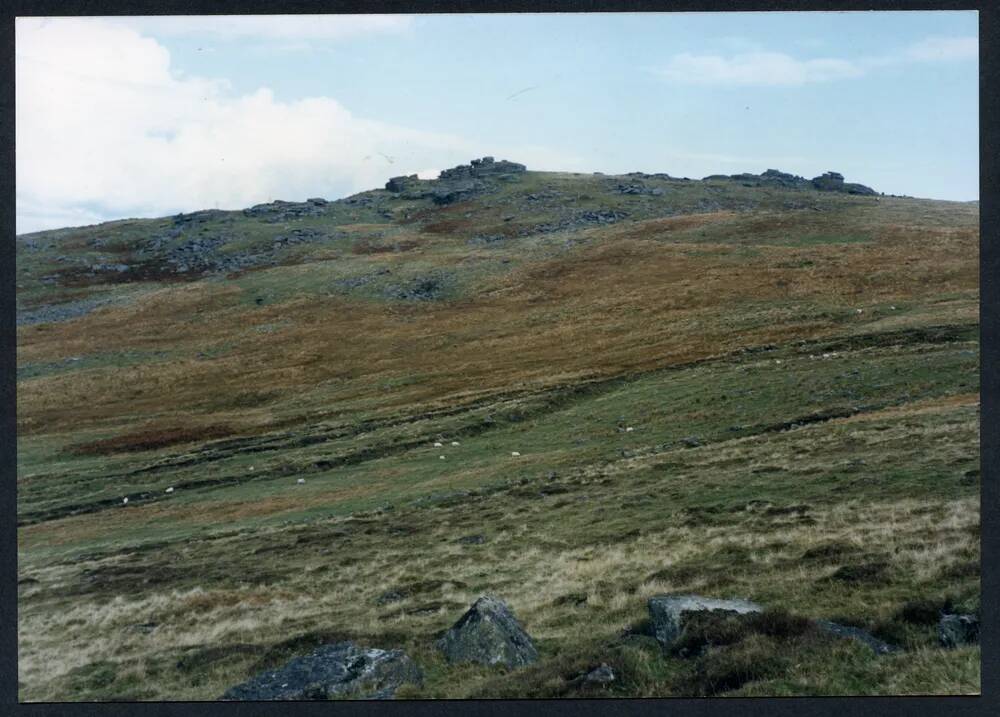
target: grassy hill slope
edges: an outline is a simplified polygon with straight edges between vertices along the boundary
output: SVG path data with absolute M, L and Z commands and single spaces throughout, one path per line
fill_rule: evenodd
M 334 202 L 314 200 L 36 233 L 17 237 L 20 682 L 22 699 L 212 699 L 253 672 L 331 637 L 350 636 L 377 647 L 402 646 L 426 669 L 426 683 L 409 697 L 590 695 L 572 679 L 586 667 L 608 661 L 619 676 L 604 695 L 977 693 L 979 649 L 940 650 L 925 606 L 978 607 L 978 205 L 848 194 L 745 181 L 523 172 L 480 178 L 472 189 L 441 180 L 367 192 Z M 645 598 L 664 591 L 743 596 L 802 615 L 860 625 L 908 649 L 880 658 L 855 642 L 798 635 L 757 635 L 689 661 L 666 657 L 633 629 L 645 615 Z M 432 638 L 483 591 L 504 596 L 539 645 L 543 660 L 513 680 L 488 669 L 447 666 L 432 649 Z

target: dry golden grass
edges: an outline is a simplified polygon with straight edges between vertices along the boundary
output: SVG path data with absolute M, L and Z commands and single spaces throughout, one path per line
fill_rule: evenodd
M 21 567 L 32 579 L 19 586 L 19 674 L 23 699 L 42 700 L 138 695 L 142 699 L 214 699 L 292 636 L 342 634 L 373 644 L 403 646 L 429 670 L 425 696 L 468 697 L 497 686 L 487 670 L 445 667 L 429 645 L 482 592 L 495 592 L 511 603 L 547 656 L 538 683 L 560 688 L 559 660 L 576 651 L 595 657 L 645 616 L 645 599 L 663 591 L 748 597 L 811 617 L 886 621 L 904 602 L 956 590 L 971 601 L 977 572 L 979 511 L 970 459 L 978 439 L 978 403 L 969 340 L 942 348 L 947 377 L 921 375 L 905 386 L 893 350 L 919 363 L 931 349 L 920 341 L 851 351 L 850 363 L 831 364 L 823 394 L 837 407 L 869 394 L 875 406 L 900 405 L 778 433 L 743 434 L 725 418 L 708 446 L 669 447 L 685 434 L 620 438 L 609 417 L 601 448 L 574 462 L 579 414 L 564 417 L 559 440 L 510 463 L 494 461 L 493 432 L 482 435 L 481 460 L 437 472 L 405 441 L 425 441 L 431 431 L 476 426 L 481 414 L 438 425 L 423 414 L 481 399 L 483 411 L 517 412 L 544 388 L 638 374 L 772 344 L 798 373 L 781 374 L 773 357 L 742 356 L 729 367 L 739 389 L 714 392 L 714 362 L 673 411 L 692 424 L 731 414 L 709 408 L 707 400 L 747 403 L 739 421 L 765 426 L 805 414 L 778 401 L 789 414 L 770 415 L 783 389 L 810 384 L 809 359 L 790 348 L 796 341 L 976 322 L 978 307 L 978 236 L 972 209 L 886 199 L 878 205 L 830 198 L 827 211 L 711 213 L 628 222 L 552 237 L 515 243 L 506 269 L 494 270 L 502 253 L 465 243 L 469 232 L 517 234 L 495 206 L 469 218 L 463 206 L 417 212 L 407 224 L 342 226 L 351 239 L 313 254 L 311 262 L 246 273 L 238 280 L 167 285 L 130 304 L 105 307 L 73 321 L 18 328 L 18 362 L 33 366 L 116 351 L 164 351 L 165 359 L 39 373 L 18 383 L 18 421 L 30 473 L 20 477 L 37 509 L 115 493 L 102 479 L 194 450 L 177 442 L 217 425 L 246 440 L 283 431 L 293 438 L 352 428 L 332 442 L 260 456 L 280 478 L 213 487 L 20 527 Z M 911 631 L 908 655 L 865 667 L 872 691 L 973 691 L 976 650 L 953 653 L 936 669 L 926 634 Z M 402 277 L 410 265 L 472 276 L 449 300 L 406 303 L 325 291 L 345 261 L 360 275 L 387 267 Z M 818 664 L 840 670 L 832 679 L 802 666 L 780 690 L 848 689 L 860 655 L 841 645 Z M 251 450 L 175 472 L 185 480 L 240 477 L 259 456 Z M 322 468 L 368 444 L 407 449 L 396 463 L 375 454 L 352 473 Z M 661 655 L 642 656 L 634 664 L 651 671 L 630 695 L 658 694 L 669 681 Z M 65 451 L 74 442 L 90 449 L 142 447 L 148 455 L 74 456 Z M 383 499 L 398 486 L 394 507 L 329 519 L 344 507 Z M 545 406 L 506 435 L 520 441 L 556 415 Z M 835 568 L 864 570 L 884 565 L 870 582 L 833 579 Z M 674 384 L 641 382 L 641 401 L 658 401 Z M 612 392 L 572 404 L 584 415 L 606 398 L 633 407 Z M 471 486 L 483 490 L 450 503 L 426 498 Z M 360 424 L 375 418 L 415 422 L 393 431 Z M 384 592 L 424 584 L 400 601 L 378 604 Z M 854 382 L 847 369 L 877 365 L 879 373 Z M 308 484 L 296 491 L 295 471 L 313 467 Z M 282 299 L 258 304 L 255 293 L 270 288 Z M 479 546 L 457 541 L 480 531 L 490 538 Z M 197 671 L 180 667 L 192 655 Z
M 375 377 L 409 372 L 424 377 L 420 383 L 377 399 L 385 407 L 447 401 L 474 385 L 485 392 L 523 384 L 550 385 L 570 377 L 607 375 L 700 359 L 742 347 L 829 335 L 843 330 L 844 321 L 869 322 L 872 304 L 919 302 L 942 294 L 971 292 L 962 305 L 973 313 L 978 282 L 975 234 L 957 231 L 904 235 L 871 244 L 830 245 L 807 248 L 763 246 L 753 255 L 726 260 L 733 249 L 718 245 L 710 254 L 692 255 L 688 245 L 623 237 L 585 247 L 570 255 L 532 262 L 485 286 L 481 297 L 410 308 L 335 299 L 298 300 L 275 306 L 245 308 L 238 305 L 238 289 L 209 282 L 164 289 L 134 307 L 106 309 L 74 322 L 19 330 L 19 361 L 40 361 L 116 348 L 162 348 L 193 353 L 210 345 L 231 344 L 231 352 L 207 362 L 190 359 L 112 369 L 93 369 L 31 380 L 19 388 L 19 421 L 25 431 L 51 431 L 97 423 L 125 415 L 162 415 L 174 410 L 213 416 L 221 409 L 208 399 L 213 395 L 237 395 L 249 387 L 289 397 L 334 384 L 339 401 L 363 398 Z M 291 318 L 291 325 L 275 335 L 249 331 L 252 327 Z M 869 316 L 834 319 L 837 311 L 846 317 L 858 306 L 869 307 Z M 776 307 L 774 321 L 760 321 L 762 308 L 769 303 Z M 807 257 L 813 264 L 805 268 L 777 268 Z
M 123 662 L 147 653 L 152 639 L 158 652 L 170 653 L 189 646 L 279 642 L 288 636 L 291 624 L 297 632 L 342 624 L 359 633 L 402 629 L 415 634 L 443 627 L 456 618 L 456 608 L 385 620 L 374 598 L 416 575 L 434 575 L 447 563 L 449 584 L 433 596 L 443 604 L 466 605 L 485 590 L 500 591 L 539 641 L 573 642 L 585 630 L 611 637 L 644 615 L 646 599 L 655 594 L 697 590 L 699 583 L 656 578 L 636 583 L 637 577 L 677 564 L 701 560 L 710 567 L 719 551 L 747 551 L 753 571 L 740 570 L 724 588 L 727 595 L 748 595 L 768 599 L 818 618 L 838 615 L 838 596 L 816 593 L 815 584 L 831 570 L 825 563 L 802 564 L 790 571 L 786 565 L 799 559 L 805 551 L 835 542 L 853 545 L 860 550 L 873 546 L 892 556 L 895 568 L 919 580 L 938 573 L 954 556 L 979 550 L 968 528 L 978 525 L 977 502 L 968 499 L 936 504 L 917 501 L 855 502 L 812 512 L 816 525 L 784 526 L 779 533 L 735 531 L 730 526 L 706 527 L 663 525 L 656 531 L 616 545 L 504 551 L 504 558 L 485 565 L 463 556 L 457 547 L 439 549 L 432 555 L 419 556 L 383 547 L 367 560 L 329 572 L 317 572 L 307 563 L 301 573 L 280 584 L 232 589 L 172 591 L 134 598 L 119 597 L 109 601 L 76 600 L 73 607 L 58 614 L 29 609 L 18 624 L 21 643 L 20 679 L 33 687 L 30 699 L 46 699 L 59 695 L 60 678 L 72 669 L 112 655 Z M 212 699 L 205 686 L 161 694 L 170 699 Z M 559 605 L 557 599 L 566 594 L 586 594 L 586 611 Z M 495 551 L 524 539 L 516 532 L 494 536 Z M 152 637 L 128 627 L 149 622 L 159 625 Z

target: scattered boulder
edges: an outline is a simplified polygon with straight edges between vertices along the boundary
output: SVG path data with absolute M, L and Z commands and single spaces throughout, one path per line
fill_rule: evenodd
M 206 223 L 212 221 L 220 221 L 229 219 L 225 210 L 209 209 L 207 210 L 201 210 L 189 213 L 181 213 L 172 217 L 172 221 L 175 226 L 183 226 Z
M 128 264 L 118 263 L 99 263 L 90 265 L 89 269 L 91 273 L 122 273 L 130 270 L 131 268 Z
M 828 171 L 822 175 L 811 180 L 814 187 L 822 191 L 842 191 L 844 188 L 844 178 L 842 174 L 836 172 Z
M 314 198 L 303 202 L 292 202 L 281 200 L 259 204 L 243 210 L 243 216 L 257 218 L 270 223 L 282 222 L 312 216 L 323 216 L 327 210 L 327 202 L 318 198 Z
M 883 641 L 861 628 L 843 625 L 825 620 L 815 620 L 790 614 L 780 610 L 764 612 L 761 606 L 746 600 L 720 600 L 687 595 L 683 596 L 657 596 L 649 600 L 650 621 L 648 630 L 664 650 L 683 657 L 700 654 L 707 645 L 728 645 L 742 640 L 747 634 L 757 632 L 773 636 L 794 636 L 817 630 L 839 638 L 852 639 L 865 645 L 878 656 L 898 652 L 901 648 Z
M 666 595 L 649 598 L 648 605 L 653 635 L 665 650 L 671 647 L 683 632 L 688 616 L 698 613 L 719 611 L 736 613 L 740 615 L 759 612 L 763 609 L 755 603 L 740 599 L 714 599 L 691 595 L 674 596 Z
M 878 196 L 878 192 L 871 188 L 861 184 L 855 183 L 844 183 L 842 190 L 849 194 L 869 196 Z
M 522 173 L 526 171 L 525 165 L 505 160 L 496 161 L 493 157 L 489 156 L 479 159 L 474 159 L 467 165 L 459 165 L 453 168 L 444 170 L 439 174 L 439 180 L 445 180 L 462 179 L 474 177 L 495 177 Z
M 603 210 L 585 211 L 578 216 L 578 221 L 582 223 L 597 223 L 604 224 L 616 222 L 627 217 L 627 213 L 617 210 Z
M 704 177 L 703 181 L 711 181 L 726 180 L 740 182 L 743 186 L 752 187 L 778 187 L 796 189 L 812 189 L 870 196 L 879 195 L 876 191 L 867 186 L 855 183 L 845 183 L 843 175 L 837 172 L 829 171 L 810 180 L 800 176 L 780 171 L 776 169 L 768 169 L 759 175 L 748 173 L 725 175 L 717 174 Z
M 612 190 L 618 193 L 625 195 L 639 195 L 648 193 L 648 188 L 643 184 L 630 184 L 618 183 Z
M 764 179 L 787 186 L 795 186 L 804 181 L 802 177 L 774 169 L 768 169 L 759 176 Z
M 471 198 L 484 190 L 485 186 L 482 182 L 472 181 L 463 181 L 452 184 L 446 184 L 435 188 L 431 196 L 436 205 L 448 205 Z
M 604 662 L 601 665 L 585 675 L 584 681 L 588 683 L 605 684 L 609 684 L 615 680 L 615 676 L 612 668 Z
M 443 206 L 466 200 L 478 195 L 488 190 L 490 185 L 488 180 L 511 180 L 518 174 L 526 171 L 525 165 L 504 160 L 496 161 L 492 156 L 473 160 L 469 163 L 441 171 L 437 179 L 431 180 L 422 180 L 416 175 L 392 177 L 385 185 L 385 189 L 405 199 L 431 198 L 435 204 Z
M 402 650 L 386 650 L 359 647 L 351 642 L 341 642 L 322 646 L 310 654 L 294 658 L 282 668 L 263 672 L 243 683 L 227 690 L 220 699 L 225 700 L 325 700 L 340 696 L 349 696 L 361 699 L 391 699 L 398 687 L 405 683 L 422 683 L 422 671 Z
M 415 173 L 411 175 L 392 177 L 385 185 L 386 190 L 395 193 L 399 193 L 408 191 L 419 186 L 421 181 Z
M 947 614 L 942 616 L 938 625 L 938 632 L 940 644 L 947 648 L 954 648 L 965 645 L 979 643 L 979 620 L 975 615 L 959 614 Z
M 880 640 L 861 628 L 847 626 L 824 620 L 816 620 L 815 625 L 821 630 L 835 636 L 848 639 L 852 639 L 866 645 L 879 655 L 897 652 L 900 648 Z
M 525 666 L 538 660 L 538 653 L 531 639 L 504 601 L 495 596 L 481 596 L 460 619 L 444 635 L 436 644 L 449 662 L 471 662 L 488 665 L 503 665 L 509 668 Z
M 605 687 L 615 681 L 616 678 L 613 669 L 607 663 L 601 663 L 601 665 L 587 672 L 582 673 L 569 682 L 571 685 L 584 687 Z
M 282 246 L 312 242 L 322 241 L 331 238 L 325 233 L 316 229 L 302 228 L 297 228 L 289 230 L 288 234 L 275 236 L 272 242 L 275 248 Z
M 595 224 L 611 224 L 626 218 L 628 214 L 620 210 L 606 209 L 590 210 L 577 211 L 556 221 L 521 227 L 517 230 L 519 236 L 528 236 L 541 233 L 548 233 L 578 229 Z

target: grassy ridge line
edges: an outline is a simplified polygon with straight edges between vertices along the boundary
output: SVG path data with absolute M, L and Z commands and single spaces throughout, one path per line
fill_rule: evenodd
M 774 345 L 743 349 L 724 355 L 628 375 L 599 380 L 533 393 L 529 391 L 499 394 L 501 398 L 524 397 L 535 400 L 534 405 L 516 405 L 521 420 L 530 420 L 567 406 L 572 402 L 596 396 L 641 378 L 717 363 L 724 363 L 743 355 L 778 350 Z M 256 453 L 324 443 L 334 439 L 366 433 L 376 427 L 403 425 L 423 420 L 432 415 L 459 415 L 481 407 L 491 407 L 495 396 L 462 407 L 384 421 L 369 421 L 351 429 L 260 446 L 238 447 L 235 451 L 218 450 L 215 444 L 199 449 L 194 456 L 173 460 L 106 477 L 112 480 L 196 464 L 214 462 L 242 453 Z M 262 481 L 292 474 L 305 475 L 400 454 L 424 445 L 433 438 L 433 432 L 385 447 L 363 449 L 315 461 L 311 465 L 285 466 L 275 470 L 243 475 L 180 481 L 174 483 L 175 488 L 209 490 L 240 485 L 253 481 Z M 955 325 L 891 331 L 818 341 L 805 341 L 792 343 L 799 351 L 843 350 L 914 343 L 944 343 L 971 338 L 976 325 Z M 807 424 L 901 405 L 906 400 L 899 399 L 843 410 L 823 411 L 797 416 L 785 421 L 750 428 L 757 433 L 777 432 Z M 120 505 L 121 499 L 117 497 L 90 502 L 63 505 L 48 509 L 20 512 L 18 525 L 31 525 L 69 516 L 96 512 Z M 488 417 L 450 431 L 456 437 L 473 437 L 505 424 Z M 140 504 L 157 498 L 160 493 L 151 491 L 134 491 L 127 494 L 130 503 Z M 221 441 L 223 449 L 231 446 L 231 441 Z M 209 453 L 204 458 L 197 453 Z

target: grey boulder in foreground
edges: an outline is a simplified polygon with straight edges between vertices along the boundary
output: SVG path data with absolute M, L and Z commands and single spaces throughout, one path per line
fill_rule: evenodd
M 650 598 L 648 604 L 653 634 L 659 643 L 665 648 L 671 647 L 683 631 L 687 615 L 695 613 L 722 611 L 743 614 L 761 612 L 762 608 L 755 603 L 740 599 L 729 600 L 706 598 L 693 595 L 683 595 L 679 596 L 657 596 Z
M 942 646 L 949 648 L 953 648 L 979 642 L 979 620 L 973 615 L 946 614 L 941 617 L 938 627 L 939 640 Z
M 758 604 L 742 599 L 727 600 L 708 598 L 692 595 L 658 596 L 650 598 L 648 605 L 653 635 L 665 650 L 671 648 L 683 634 L 687 620 L 691 615 L 715 612 L 727 612 L 743 615 L 762 612 L 762 608 Z M 814 620 L 810 623 L 820 630 L 836 637 L 854 640 L 863 644 L 879 655 L 897 652 L 899 648 L 878 639 L 869 633 L 859 628 L 839 624 L 824 620 Z
M 398 687 L 405 683 L 422 683 L 422 673 L 418 666 L 402 651 L 359 647 L 349 641 L 321 646 L 309 655 L 294 658 L 280 669 L 262 672 L 246 682 L 229 689 L 220 699 L 226 700 L 324 700 L 339 697 L 352 697 L 358 699 L 391 699 Z
M 842 625 L 824 620 L 817 620 L 814 624 L 822 630 L 834 636 L 854 640 L 867 646 L 878 655 L 887 654 L 897 652 L 899 648 L 876 638 L 866 631 L 856 627 Z
M 479 598 L 459 620 L 436 644 L 449 662 L 472 662 L 487 665 L 502 665 L 512 668 L 530 664 L 538 660 L 538 653 L 530 637 L 524 630 L 504 601 L 492 596 L 484 596 Z

